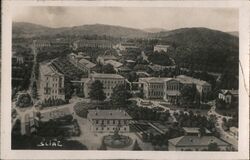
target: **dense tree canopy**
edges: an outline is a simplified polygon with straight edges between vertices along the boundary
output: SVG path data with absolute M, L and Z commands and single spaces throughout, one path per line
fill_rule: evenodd
M 103 84 L 98 80 L 94 81 L 91 85 L 89 95 L 92 100 L 97 100 L 101 101 L 105 99 L 106 98 L 105 94 L 103 90 Z
M 128 86 L 124 85 L 117 85 L 113 90 L 113 92 L 111 96 L 111 100 L 113 105 L 125 106 L 128 105 L 128 99 L 131 98 L 132 95 L 130 94 Z

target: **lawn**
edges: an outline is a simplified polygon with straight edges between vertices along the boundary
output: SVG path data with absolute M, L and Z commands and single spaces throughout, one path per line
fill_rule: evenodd
M 205 109 L 201 109 L 191 108 L 183 107 L 171 104 L 168 104 L 160 103 L 160 105 L 170 108 L 172 110 L 177 111 L 175 110 L 184 111 L 192 111 L 194 113 L 200 113 L 202 115 L 206 116 L 208 111 L 209 111 L 210 108 Z

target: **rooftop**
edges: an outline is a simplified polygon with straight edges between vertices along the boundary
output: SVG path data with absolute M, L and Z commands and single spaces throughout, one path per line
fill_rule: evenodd
M 118 74 L 110 74 L 98 73 L 94 73 L 90 75 L 91 77 L 96 78 L 103 78 L 118 79 L 124 79 L 124 77 Z
M 175 78 L 180 81 L 180 82 L 185 84 L 189 84 L 193 83 L 197 85 L 210 85 L 208 82 L 201 80 L 191 77 L 184 75 L 180 75 Z
M 230 90 L 227 90 L 223 89 L 220 91 L 224 94 L 231 94 L 235 96 L 238 96 L 239 93 L 238 90 L 232 90 L 234 89 Z
M 49 76 L 58 75 L 64 75 L 62 74 L 53 66 L 51 62 L 47 63 L 40 63 L 40 67 L 39 67 L 42 74 L 45 75 L 51 75 Z
M 88 110 L 88 117 L 91 119 L 133 119 L 123 110 L 101 110 L 95 109 L 97 110 Z
M 197 127 L 183 127 L 183 128 L 186 133 L 199 133 L 199 128 Z M 212 133 L 207 129 L 205 129 L 206 133 Z
M 145 82 L 152 83 L 165 83 L 163 82 L 171 79 L 173 78 L 161 77 L 148 77 L 146 78 L 139 78 L 140 80 Z
M 166 47 L 167 48 L 171 46 L 169 45 L 154 45 L 157 47 Z
M 202 137 L 196 136 L 183 136 L 179 137 L 168 140 L 169 142 L 176 146 L 183 146 L 181 147 L 188 146 L 207 146 L 211 143 L 217 143 L 218 146 L 226 146 L 231 145 L 226 142 L 216 137 L 212 136 L 200 136 Z
M 78 62 L 88 68 L 92 68 L 96 66 L 97 65 L 85 59 L 82 59 Z
M 113 60 L 109 60 L 105 61 L 106 64 L 110 64 L 114 67 L 117 68 L 122 66 L 123 64 L 117 61 Z

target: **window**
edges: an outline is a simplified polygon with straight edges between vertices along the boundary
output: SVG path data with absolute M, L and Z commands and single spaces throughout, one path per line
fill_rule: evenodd
M 109 130 L 108 126 L 107 129 L 108 130 Z
M 95 129 L 98 130 L 98 127 Z

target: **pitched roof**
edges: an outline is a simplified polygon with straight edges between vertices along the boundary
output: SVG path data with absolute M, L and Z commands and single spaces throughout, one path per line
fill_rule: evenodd
M 160 77 L 147 77 L 145 78 L 139 78 L 139 80 L 150 83 L 163 83 L 168 80 L 172 78 Z
M 41 73 L 44 75 L 51 75 L 49 76 L 58 75 L 62 75 L 60 76 L 64 75 L 62 74 L 53 66 L 51 62 L 47 63 L 41 63 L 39 68 L 40 68 Z
M 200 136 L 202 137 L 196 136 L 182 136 L 180 137 L 179 137 L 168 140 L 169 142 L 176 146 L 207 146 L 211 143 L 217 143 L 218 146 L 226 146 L 230 145 L 230 144 L 216 137 L 212 136 Z
M 82 59 L 78 62 L 88 68 L 92 68 L 96 66 L 97 65 L 85 59 Z
M 124 79 L 124 77 L 118 74 L 110 74 L 98 73 L 94 73 L 90 75 L 91 77 L 96 78 L 104 78 L 119 79 Z
M 95 109 L 97 110 L 88 110 L 88 117 L 92 119 L 133 119 L 123 110 L 101 110 Z
M 184 131 L 187 133 L 199 133 L 200 132 L 198 127 L 183 127 Z M 205 132 L 208 133 L 212 133 L 207 129 L 205 127 Z
M 113 67 L 118 68 L 122 66 L 123 64 L 117 61 L 113 60 L 108 60 L 104 62 L 107 64 L 111 64 Z

